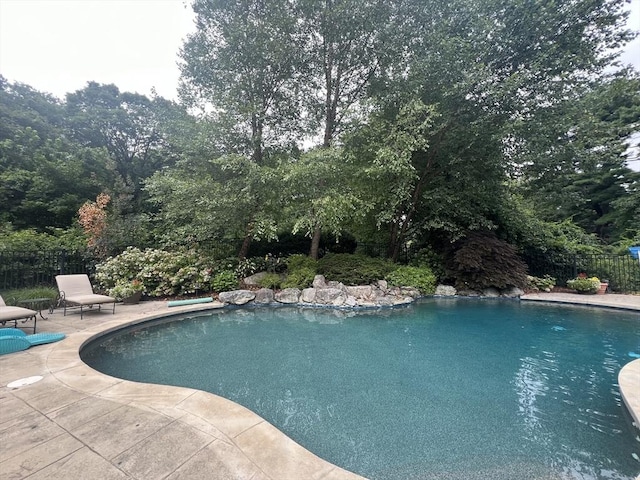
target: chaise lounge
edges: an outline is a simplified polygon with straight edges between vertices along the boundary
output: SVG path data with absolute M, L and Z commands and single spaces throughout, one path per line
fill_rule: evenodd
M 36 317 L 38 312 L 30 309 L 14 306 L 8 306 L 0 295 L 0 324 L 4 326 L 7 321 L 14 321 L 14 327 L 17 328 L 18 320 L 23 319 L 23 323 L 27 322 L 29 319 L 33 318 L 34 323 L 33 328 L 33 333 L 36 334 L 36 324 L 37 320 Z
M 98 305 L 98 311 L 100 311 L 101 304 L 108 303 L 113 303 L 113 313 L 115 313 L 115 304 L 117 300 L 112 297 L 93 293 L 93 290 L 87 274 L 73 274 L 71 275 L 60 275 L 56 276 L 56 281 L 60 295 L 60 299 L 64 310 L 65 317 L 66 315 L 67 306 L 80 306 L 81 320 L 83 317 L 83 306 L 93 307 L 93 305 Z

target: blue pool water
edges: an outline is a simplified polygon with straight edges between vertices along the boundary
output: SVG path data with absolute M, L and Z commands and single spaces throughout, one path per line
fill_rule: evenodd
M 103 373 L 131 380 L 191 387 L 219 394 L 251 409 L 317 455 L 347 469 L 376 480 L 393 479 L 631 479 L 640 473 L 640 441 L 622 404 L 617 384 L 619 368 L 632 359 L 630 353 L 640 353 L 640 319 L 638 314 L 576 307 L 535 305 L 513 301 L 427 299 L 407 308 L 353 312 L 326 309 L 276 308 L 236 309 L 145 325 L 100 339 L 81 351 L 83 360 Z

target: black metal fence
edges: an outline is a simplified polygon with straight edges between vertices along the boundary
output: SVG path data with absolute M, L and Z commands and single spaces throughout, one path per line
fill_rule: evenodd
M 523 259 L 527 264 L 531 275 L 541 277 L 547 274 L 555 277 L 557 286 L 565 286 L 567 280 L 577 277 L 581 273 L 609 281 L 609 291 L 619 293 L 640 293 L 640 262 L 630 255 L 578 255 L 549 253 L 544 255 L 526 255 Z M 0 291 L 38 286 L 55 286 L 55 276 L 59 274 L 86 273 L 91 275 L 95 272 L 96 259 L 85 251 L 50 250 L 37 252 L 0 251 Z M 371 256 L 385 256 L 387 247 L 377 244 L 364 244 L 360 243 L 352 250 Z M 406 263 L 414 253 L 409 249 L 403 249 L 399 263 Z M 217 255 L 232 255 L 238 252 L 218 245 Z M 307 253 L 305 250 L 297 253 Z
M 601 281 L 608 280 L 609 284 L 609 291 L 617 293 L 633 293 L 640 292 L 640 261 L 629 255 L 583 254 L 569 254 L 549 253 L 544 255 L 528 255 L 523 258 L 528 265 L 530 275 L 541 277 L 546 274 L 555 277 L 557 286 L 566 286 L 566 281 L 583 273 L 590 277 L 598 277 Z
M 6 290 L 39 286 L 55 286 L 55 276 L 59 274 L 87 273 L 92 275 L 96 261 L 84 251 L 50 250 L 48 251 L 29 252 L 13 251 L 0 251 L 0 290 Z

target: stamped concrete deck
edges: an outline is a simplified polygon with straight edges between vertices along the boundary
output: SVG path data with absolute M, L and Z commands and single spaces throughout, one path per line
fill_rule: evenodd
M 135 383 L 111 377 L 95 371 L 80 361 L 79 351 L 83 344 L 100 333 L 164 315 L 221 307 L 216 303 L 167 308 L 166 302 L 144 302 L 138 305 L 117 305 L 115 316 L 109 311 L 86 313 L 81 321 L 79 312 L 69 312 L 65 318 L 60 310 L 38 322 L 38 332 L 65 332 L 68 338 L 58 343 L 33 347 L 26 351 L 0 356 L 0 478 L 59 479 L 158 479 L 181 480 L 189 479 L 304 480 L 308 479 L 351 480 L 363 478 L 324 461 L 291 440 L 263 419 L 243 407 L 215 395 L 187 388 Z M 640 415 L 640 360 L 625 366 L 620 376 L 621 389 L 625 384 L 624 396 L 637 422 Z M 547 297 L 554 294 L 543 294 L 529 300 L 581 303 L 593 299 L 610 301 L 614 307 L 640 310 L 640 298 L 611 295 L 599 296 Z M 9 382 L 33 376 L 43 376 L 41 381 L 16 388 L 8 388 Z

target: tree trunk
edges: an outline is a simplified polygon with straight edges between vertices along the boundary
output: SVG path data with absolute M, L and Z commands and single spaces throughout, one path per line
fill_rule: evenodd
M 321 231 L 320 227 L 317 226 L 314 231 L 312 238 L 310 254 L 309 255 L 312 259 L 316 260 L 318 259 L 320 239 L 321 235 Z
M 251 233 L 249 233 L 244 237 L 243 242 L 241 248 L 239 252 L 238 256 L 241 260 L 246 258 L 253 238 Z

